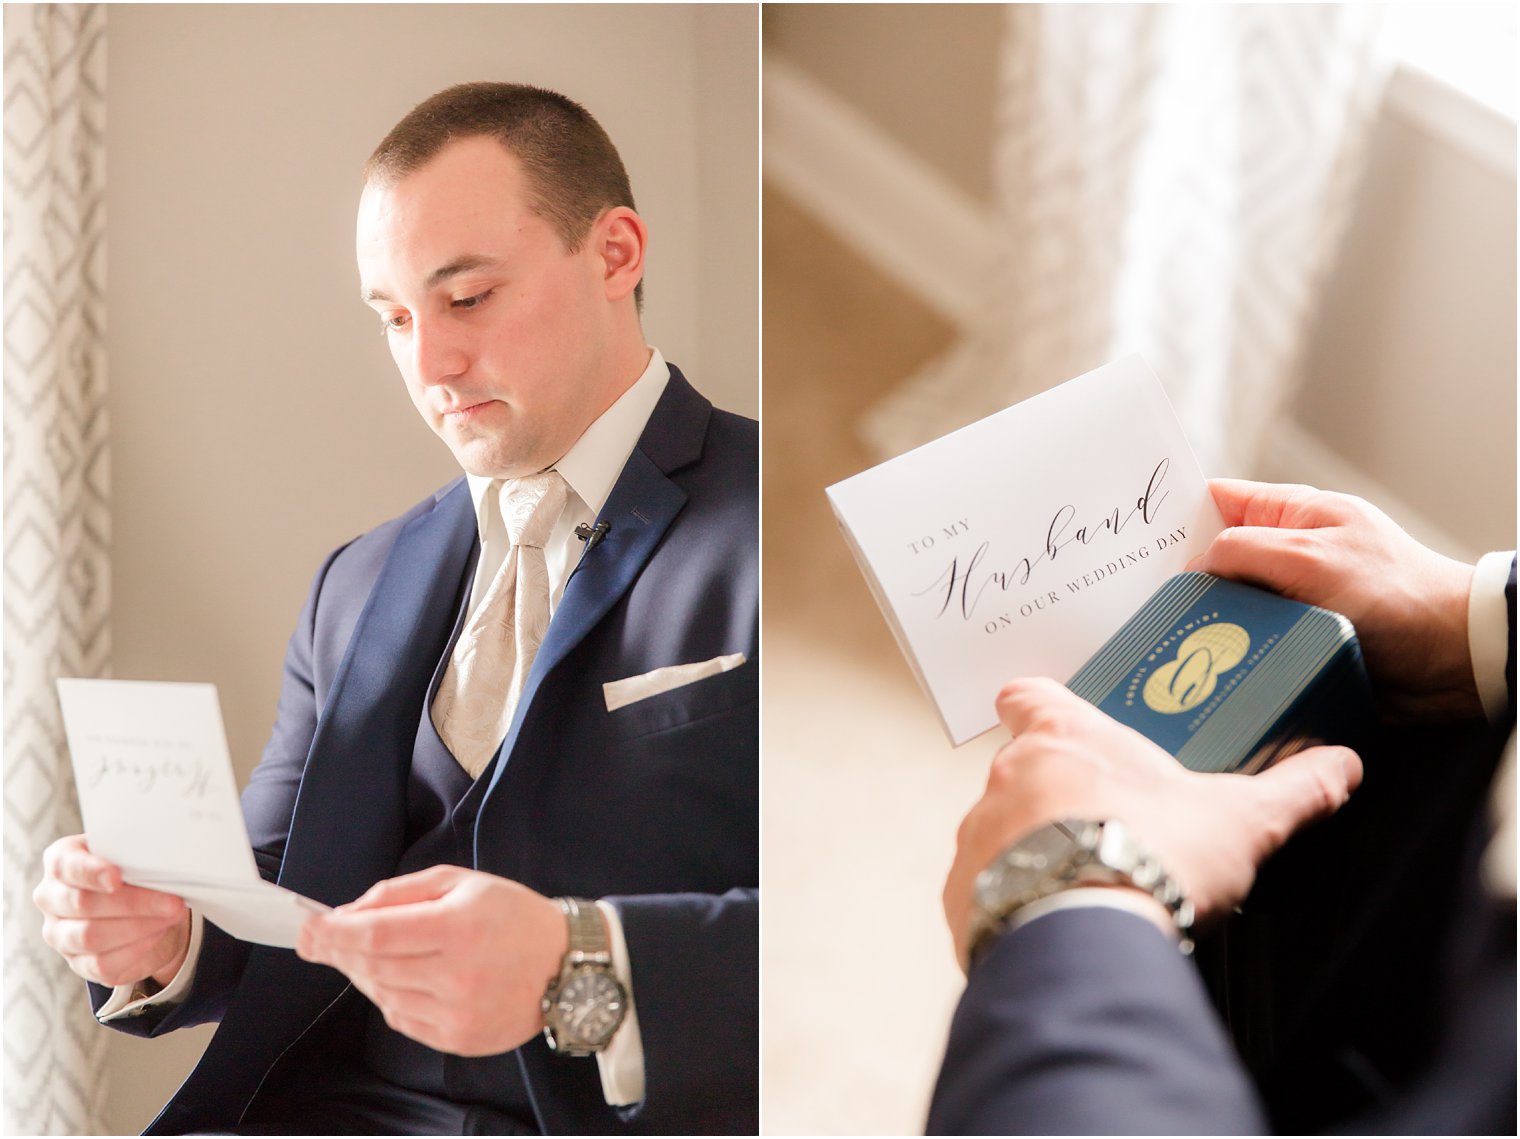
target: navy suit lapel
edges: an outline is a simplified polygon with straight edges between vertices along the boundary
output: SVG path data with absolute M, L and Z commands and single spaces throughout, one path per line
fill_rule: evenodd
M 668 475 L 699 459 L 713 406 L 687 383 L 678 369 L 671 365 L 671 377 L 635 449 L 621 473 L 597 521 L 611 525 L 604 539 L 585 554 L 570 579 L 533 665 L 492 774 L 490 790 L 494 790 L 512 754 L 527 709 L 552 672 L 633 585 L 665 533 L 686 502 L 687 495 Z
M 526 705 L 540 682 L 587 634 L 634 582 L 664 533 L 686 502 L 686 493 L 664 475 L 647 456 L 637 450 L 631 455 L 598 520 L 610 522 L 611 528 L 602 541 L 586 553 L 569 582 L 534 663 L 521 704 Z
M 321 716 L 299 794 L 280 879 L 281 884 L 333 905 L 349 900 L 394 868 L 406 836 L 406 788 L 418 723 L 428 685 L 452 629 L 461 584 L 477 544 L 476 518 L 467 485 L 462 479 L 440 497 L 433 509 L 409 522 L 397 538 L 358 621 Z

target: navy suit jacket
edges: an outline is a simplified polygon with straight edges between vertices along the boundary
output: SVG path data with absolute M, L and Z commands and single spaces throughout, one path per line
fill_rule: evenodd
M 493 770 L 473 834 L 475 866 L 545 893 L 610 899 L 619 909 L 629 949 L 646 1066 L 646 1099 L 629 1109 L 605 1105 L 594 1060 L 556 1057 L 537 1039 L 516 1051 L 539 1123 L 548 1133 L 755 1131 L 758 1116 L 757 431 L 754 422 L 716 410 L 672 368 L 670 381 L 599 517 L 612 527 L 570 577 Z M 409 768 L 425 697 L 468 589 L 478 548 L 475 513 L 466 482 L 461 478 L 402 515 L 336 551 L 320 569 L 289 647 L 276 727 L 242 800 L 261 873 L 291 889 L 336 906 L 393 874 L 405 843 Z M 237 942 L 208 923 L 192 991 L 174 1011 L 114 1023 L 127 1031 L 152 1035 L 215 1019 L 221 1024 L 198 1067 L 149 1129 L 151 1134 L 234 1127 L 275 1064 L 348 987 L 343 975 L 280 950 Z M 607 712 L 603 683 L 738 651 L 747 657 L 740 668 Z
M 1211 1134 L 1320 1131 L 1513 1134 L 1516 1120 L 1516 964 L 1514 900 L 1496 899 L 1478 884 L 1477 862 L 1490 834 L 1486 812 L 1497 739 L 1475 727 L 1471 731 L 1389 729 L 1373 747 L 1362 787 L 1335 819 L 1297 837 L 1284 851 L 1298 863 L 1266 867 L 1245 916 L 1264 887 L 1295 885 L 1270 901 L 1268 915 L 1279 920 L 1266 954 L 1246 961 L 1237 995 L 1267 992 L 1270 1024 L 1237 1023 L 1239 1010 L 1223 1002 L 1238 1041 L 1232 1041 L 1195 966 L 1144 918 L 1111 909 L 1055 911 L 997 939 L 972 970 L 954 1019 L 927 1126 L 935 1134 Z M 1507 671 L 1513 732 L 1515 569 L 1507 587 L 1511 646 Z M 1315 893 L 1301 888 L 1310 875 L 1328 888 Z

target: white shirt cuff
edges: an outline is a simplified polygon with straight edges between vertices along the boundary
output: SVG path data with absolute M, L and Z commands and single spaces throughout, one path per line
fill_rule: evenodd
M 116 986 L 111 996 L 95 1015 L 101 1023 L 141 1015 L 149 1009 L 157 1006 L 179 1004 L 188 992 L 194 977 L 203 935 L 203 918 L 199 912 L 192 910 L 190 938 L 185 961 L 169 985 L 150 997 L 132 1000 L 135 985 Z
M 597 905 L 604 917 L 608 931 L 613 970 L 624 989 L 627 999 L 626 1013 L 623 1021 L 606 1048 L 596 1055 L 605 1102 L 612 1106 L 627 1106 L 641 1102 L 644 1098 L 645 1082 L 644 1056 L 631 979 L 631 968 L 623 930 L 617 908 L 610 903 L 598 900 Z
M 1491 722 L 1497 722 L 1504 717 L 1508 706 L 1508 689 L 1505 676 L 1510 634 L 1505 591 L 1511 563 L 1515 555 L 1513 551 L 1488 553 L 1478 561 L 1470 589 L 1468 612 L 1468 634 L 1474 679 L 1483 709 Z
M 1180 935 L 1167 916 L 1165 909 L 1154 899 L 1135 890 L 1098 886 L 1094 887 L 1076 887 L 1060 891 L 1020 907 L 1007 920 L 1004 932 L 1010 932 L 1049 914 L 1067 909 L 1103 907 L 1124 910 L 1145 918 L 1175 941 L 1180 942 Z

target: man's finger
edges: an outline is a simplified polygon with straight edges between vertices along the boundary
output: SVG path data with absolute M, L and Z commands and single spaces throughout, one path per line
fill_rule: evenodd
M 97 891 L 113 891 L 122 885 L 121 871 L 114 864 L 91 853 L 85 844 L 84 836 L 72 836 L 50 846 L 45 854 L 44 862 L 50 876 L 70 886 Z
M 391 994 L 405 994 L 414 998 L 426 998 L 429 1003 L 438 1003 L 440 989 L 447 986 L 449 980 L 439 974 L 443 967 L 436 955 L 396 956 L 335 951 L 323 961 L 348 976 L 375 1000 L 375 991 L 382 990 Z
M 1227 527 L 1243 526 L 1282 527 L 1285 514 L 1292 503 L 1314 493 L 1314 488 L 1304 484 L 1274 484 L 1235 479 L 1213 479 L 1208 482 L 1209 489 Z
M 430 868 L 378 882 L 357 899 L 338 909 L 341 913 L 435 900 L 451 890 L 459 881 L 460 873 L 456 866 L 435 866 Z
M 1262 836 L 1266 846 L 1260 853 L 1263 858 L 1279 847 L 1307 823 L 1336 813 L 1361 783 L 1363 768 L 1359 756 L 1347 747 L 1320 746 L 1307 749 L 1285 758 L 1266 770 L 1248 779 L 1247 784 L 1261 811 L 1264 824 Z
M 1048 678 L 1031 676 L 1017 678 L 1004 685 L 996 700 L 997 713 L 1004 726 L 1015 736 L 1048 724 L 1049 720 L 1072 701 L 1087 705 L 1061 684 Z
M 162 935 L 182 919 L 158 917 L 133 917 L 116 919 L 85 920 L 64 918 L 44 921 L 44 939 L 57 951 L 67 956 L 104 953 Z
M 165 935 L 162 929 L 130 942 L 91 953 L 64 954 L 74 972 L 90 980 L 107 985 L 130 984 L 140 980 L 169 963 L 173 954 L 159 950 L 159 943 Z
M 110 893 L 94 895 L 87 904 L 92 907 L 92 913 L 85 916 L 128 916 L 161 917 L 172 919 L 182 917 L 189 908 L 182 898 L 158 890 L 131 885 L 123 885 L 118 889 Z
M 424 1043 L 440 1039 L 449 1010 L 431 995 L 413 990 L 400 990 L 376 981 L 370 976 L 361 973 L 349 975 L 352 982 L 381 1012 L 390 1027 Z
M 187 907 L 181 898 L 154 890 L 130 886 L 108 893 L 67 885 L 55 880 L 44 880 L 33 893 L 34 903 L 44 913 L 61 918 L 104 919 L 147 919 L 168 922 L 183 915 Z
M 1317 547 L 1313 531 L 1300 531 L 1248 526 L 1235 526 L 1221 532 L 1204 553 L 1191 561 L 1188 568 L 1282 593 L 1291 597 L 1303 582 L 1323 575 L 1323 567 L 1316 559 Z
M 444 914 L 429 901 L 364 910 L 340 909 L 310 917 L 300 931 L 298 945 L 303 957 L 328 961 L 333 955 L 346 953 L 393 956 L 417 956 L 437 953 L 448 943 L 449 935 Z
M 1269 586 L 1272 574 L 1263 571 L 1270 569 L 1274 555 L 1273 542 L 1280 541 L 1281 531 L 1234 524 L 1216 536 L 1207 549 L 1189 562 L 1187 568 L 1254 585 Z

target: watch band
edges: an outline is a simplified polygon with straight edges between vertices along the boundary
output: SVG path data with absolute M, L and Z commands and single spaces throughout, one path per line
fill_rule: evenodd
M 1057 835 L 1065 837 L 1066 856 L 1041 877 L 1021 882 L 1019 889 L 1003 894 L 994 888 L 992 898 L 978 898 L 973 911 L 964 966 L 971 964 L 992 936 L 1006 927 L 1012 917 L 1027 905 L 1065 890 L 1095 885 L 1129 885 L 1143 891 L 1165 907 L 1177 930 L 1180 950 L 1186 955 L 1194 949 L 1190 934 L 1194 918 L 1194 908 L 1177 883 L 1120 820 L 1067 819 L 1044 826 L 1006 847 L 979 877 L 996 877 L 1005 866 L 1019 868 L 1028 879 L 1028 848 L 1043 836 L 1058 842 Z
M 1195 947 L 1190 935 L 1195 916 L 1194 907 L 1179 885 L 1145 846 L 1136 839 L 1122 821 L 1113 819 L 1104 821 L 1064 820 L 1060 825 L 1069 830 L 1077 828 L 1097 828 L 1084 837 L 1089 841 L 1080 844 L 1091 850 L 1092 858 L 1088 864 L 1105 867 L 1110 876 L 1095 879 L 1130 885 L 1146 892 L 1166 908 L 1178 932 L 1180 951 L 1189 955 Z M 1096 880 L 1083 874 L 1083 868 L 1078 870 L 1074 880 L 1058 888 L 1067 889 Z
M 568 940 L 567 961 L 571 964 L 611 965 L 611 951 L 604 921 L 594 902 L 572 897 L 561 897 L 556 900 L 566 915 L 568 927 Z

